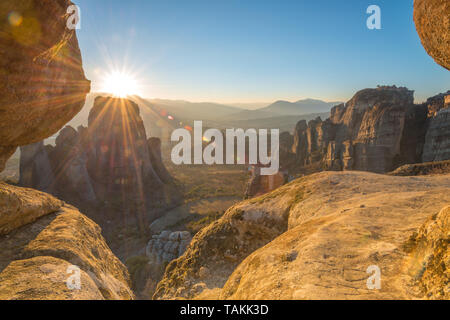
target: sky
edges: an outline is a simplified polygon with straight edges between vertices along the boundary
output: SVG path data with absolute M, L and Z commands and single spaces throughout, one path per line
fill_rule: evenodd
M 416 91 L 415 97 L 417 102 L 450 89 L 450 72 L 439 66 L 426 53 L 415 30 L 413 19 L 413 0 L 314 0 L 272 0 L 189 0 L 74 0 L 81 10 L 81 29 L 77 31 L 87 77 L 92 81 L 92 91 L 101 90 L 108 74 L 114 71 L 123 71 L 133 77 L 139 85 L 139 93 L 142 97 L 226 103 L 258 103 L 280 100 L 294 101 L 306 98 L 315 98 L 327 101 L 348 101 L 357 90 L 380 85 L 404 86 Z M 366 23 L 370 15 L 365 12 L 370 5 L 378 5 L 381 10 L 381 30 L 368 30 Z

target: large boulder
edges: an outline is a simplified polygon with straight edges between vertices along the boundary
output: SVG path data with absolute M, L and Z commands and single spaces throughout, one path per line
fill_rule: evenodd
M 417 31 L 421 39 L 422 44 L 430 56 L 432 56 L 435 61 L 446 69 L 450 70 L 450 4 L 448 0 L 414 0 L 414 19 Z
M 13 230 L 35 221 L 41 217 L 57 211 L 61 208 L 63 202 L 45 193 L 29 189 L 14 187 L 0 181 L 0 236 L 7 234 Z
M 59 299 L 133 299 L 134 296 L 130 288 L 130 278 L 126 268 L 111 251 L 102 236 L 100 227 L 83 215 L 75 208 L 67 205 L 51 196 L 35 190 L 16 187 L 5 184 L 0 184 L 0 245 L 2 249 L 0 253 L 0 299 Z M 75 268 L 80 270 L 81 288 L 70 288 L 67 284 L 68 279 Z
M 67 8 L 73 3 L 69 0 L 31 0 L 27 1 L 3 0 L 0 4 L 1 29 L 0 38 L 0 112 L 2 121 L 0 123 L 0 171 L 4 169 L 5 162 L 12 154 L 17 147 L 37 142 L 54 134 L 66 123 L 80 111 L 84 104 L 86 95 L 90 89 L 90 82 L 86 80 L 82 66 L 81 55 L 75 31 L 67 28 Z
M 159 299 L 192 298 L 201 299 L 295 299 L 410 299 L 427 298 L 448 299 L 448 208 L 436 216 L 450 201 L 450 180 L 448 175 L 429 177 L 399 177 L 362 172 L 325 172 L 298 179 L 266 195 L 242 202 L 229 209 L 223 217 L 201 231 L 195 236 L 184 255 L 169 264 L 162 280 L 158 285 L 154 298 Z M 381 290 L 368 286 L 371 275 L 377 268 L 381 271 Z

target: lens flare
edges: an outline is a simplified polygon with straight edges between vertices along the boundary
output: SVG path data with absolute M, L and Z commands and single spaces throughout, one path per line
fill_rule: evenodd
M 23 18 L 18 12 L 14 11 L 13 11 L 9 14 L 8 19 L 9 23 L 13 26 L 16 27 L 23 23 Z
M 138 81 L 132 76 L 128 74 L 120 72 L 113 72 L 106 75 L 103 84 L 102 92 L 103 92 L 112 94 L 117 97 L 124 98 L 131 95 L 140 95 L 140 87 Z

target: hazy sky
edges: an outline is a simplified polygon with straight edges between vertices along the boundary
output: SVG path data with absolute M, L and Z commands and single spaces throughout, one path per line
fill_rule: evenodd
M 314 0 L 274 0 L 270 1 L 256 0 L 179 0 L 74 0 L 81 10 L 81 29 L 78 34 L 87 75 L 93 82 L 93 90 L 99 90 L 104 74 L 113 69 L 126 69 L 139 79 L 142 96 L 195 101 L 236 102 L 268 102 L 280 99 L 293 101 L 308 97 L 329 100 L 347 100 L 358 90 L 380 84 L 394 84 L 415 90 L 417 101 L 450 89 L 450 73 L 435 63 L 426 53 L 415 30 L 412 15 L 413 0 Z M 382 30 L 370 30 L 366 27 L 367 7 L 373 3 L 381 7 Z

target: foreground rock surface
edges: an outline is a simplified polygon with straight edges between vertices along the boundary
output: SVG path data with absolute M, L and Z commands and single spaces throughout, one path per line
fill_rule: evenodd
M 55 133 L 66 123 L 72 119 L 83 107 L 86 95 L 90 89 L 90 82 L 86 80 L 82 66 L 82 61 L 75 30 L 70 30 L 66 27 L 67 19 L 66 10 L 73 3 L 68 0 L 32 0 L 28 1 L 2 0 L 0 7 L 1 26 L 0 43 L 0 112 L 2 121 L 0 123 L 0 171 L 4 169 L 5 162 L 13 153 L 18 146 L 25 145 L 43 140 Z M 13 12 L 20 15 L 16 22 L 8 17 Z
M 3 233 L 0 238 L 0 299 L 28 299 L 47 300 L 56 299 L 60 300 L 69 299 L 133 299 L 128 272 L 126 268 L 111 251 L 102 237 L 100 227 L 79 212 L 76 208 L 69 206 L 50 196 L 34 190 L 14 187 L 2 183 L 0 187 L 0 199 L 4 200 L 4 194 L 8 195 L 8 199 L 19 200 L 15 208 L 21 215 L 11 223 L 3 218 L 10 214 L 4 210 L 13 210 L 2 204 L 0 208 L 0 217 Z M 72 265 L 80 268 L 81 284 L 81 290 L 70 290 L 66 282 L 71 274 L 67 272 Z M 26 221 L 22 216 L 31 216 Z
M 436 62 L 450 71 L 450 3 L 446 0 L 414 0 L 414 19 L 417 31 L 421 39 L 423 45 L 428 54 L 433 57 Z
M 30 223 L 45 215 L 58 211 L 62 207 L 63 202 L 47 194 L 30 189 L 14 187 L 0 181 L 0 236 L 7 234 L 13 230 Z
M 168 265 L 163 279 L 158 285 L 154 299 L 194 298 L 201 299 L 217 298 L 224 299 L 400 299 L 445 297 L 446 292 L 442 285 L 446 281 L 438 267 L 440 260 L 420 272 L 415 272 L 407 266 L 416 259 L 426 260 L 427 256 L 420 252 L 414 258 L 411 248 L 415 246 L 410 239 L 417 232 L 427 238 L 430 248 L 436 248 L 441 241 L 419 230 L 425 221 L 450 203 L 450 175 L 428 177 L 399 177 L 360 172 L 324 172 L 298 179 L 264 196 L 243 202 L 233 207 L 219 220 L 197 234 L 183 256 Z M 371 290 L 367 288 L 368 267 L 375 265 L 381 269 L 381 290 Z M 448 242 L 448 223 L 438 236 Z M 445 260 L 448 249 L 443 248 L 439 250 Z M 440 215 L 439 221 L 446 221 L 448 213 Z

